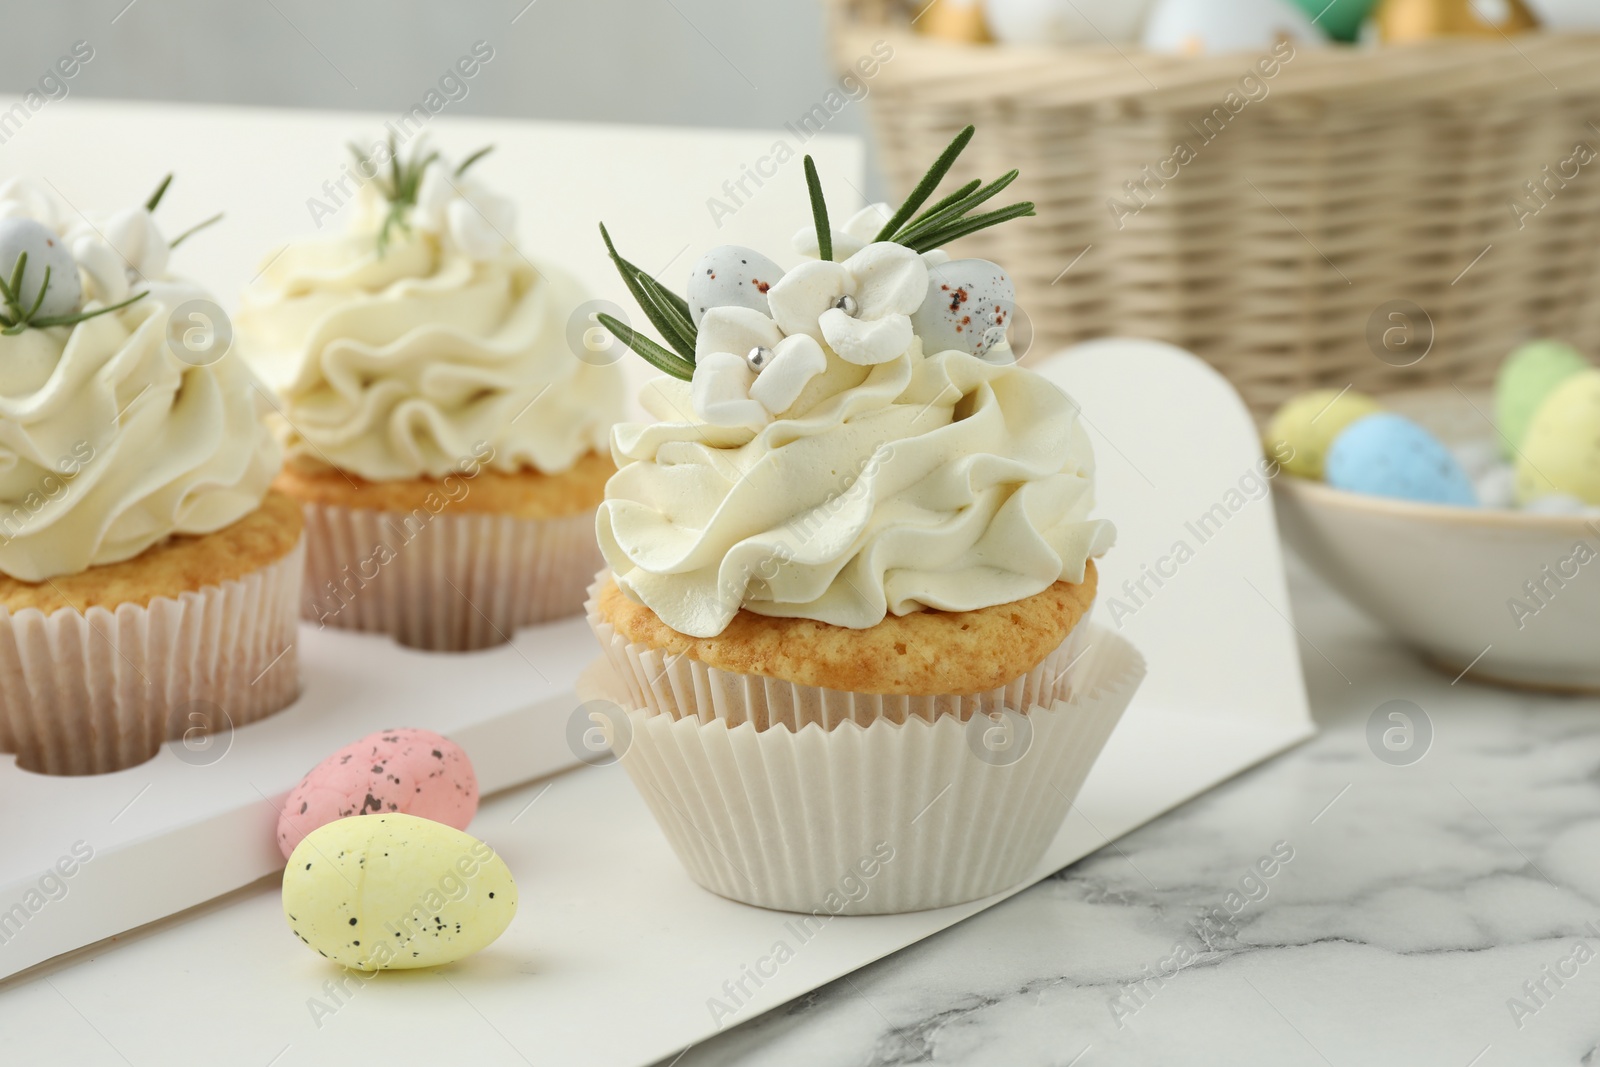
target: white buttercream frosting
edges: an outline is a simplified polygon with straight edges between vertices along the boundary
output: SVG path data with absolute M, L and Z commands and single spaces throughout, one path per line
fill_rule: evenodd
M 827 350 L 825 370 L 809 379 L 797 400 L 773 422 L 754 417 L 745 425 L 711 424 L 695 414 L 694 386 L 666 377 L 649 383 L 641 400 L 660 423 L 618 425 L 611 440 L 618 467 L 598 516 L 599 543 L 620 587 L 681 633 L 702 637 L 718 635 L 741 608 L 763 615 L 806 618 L 856 629 L 925 608 L 958 611 L 1004 604 L 1039 593 L 1058 580 L 1082 581 L 1087 560 L 1111 547 L 1115 532 L 1108 522 L 1093 519 L 1093 454 L 1073 401 L 1047 380 L 1020 367 L 989 362 L 954 350 L 925 355 L 914 337 L 896 357 L 864 367 Z
M 439 163 L 427 171 L 409 229 L 396 229 L 382 254 L 375 241 L 386 203 L 369 184 L 347 233 L 293 243 L 269 258 L 259 278 L 246 291 L 236 325 L 248 358 L 281 395 L 289 456 L 304 464 L 332 466 L 374 481 L 446 476 L 482 442 L 493 447 L 495 469 L 563 472 L 588 452 L 605 449 L 609 429 L 626 411 L 622 371 L 581 360 L 569 338 L 573 316 L 586 296 L 566 273 L 523 257 L 509 240 L 515 221 L 508 204 L 461 178 L 447 181 Z
M 206 534 L 229 525 L 257 509 L 280 465 L 280 453 L 262 419 L 265 402 L 245 364 L 233 353 L 202 367 L 178 359 L 168 345 L 168 319 L 180 303 L 209 297 L 202 289 L 166 273 L 166 240 L 142 207 L 88 220 L 78 218 L 40 191 L 9 183 L 0 190 L 0 216 L 29 216 L 57 230 L 80 257 L 88 311 L 145 290 L 149 294 L 126 308 L 67 327 L 33 328 L 0 339 L 0 572 L 23 581 L 40 581 L 133 557 L 174 534 Z

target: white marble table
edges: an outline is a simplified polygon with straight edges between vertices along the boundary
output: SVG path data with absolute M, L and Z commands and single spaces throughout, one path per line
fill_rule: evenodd
M 682 1054 L 674 1067 L 847 1067 L 927 1063 L 1016 1067 L 1144 1065 L 1482 1067 L 1600 1063 L 1600 699 L 1527 696 L 1438 676 L 1388 640 L 1325 587 L 1296 566 L 1290 579 L 1312 704 L 1323 733 L 1317 739 L 1152 823 L 1000 906 Z M 1368 744 L 1368 719 L 1390 700 L 1412 701 L 1433 725 L 1424 756 L 1418 727 L 1408 754 Z M 1274 850 L 1288 862 L 1266 862 L 1271 878 L 1250 875 Z

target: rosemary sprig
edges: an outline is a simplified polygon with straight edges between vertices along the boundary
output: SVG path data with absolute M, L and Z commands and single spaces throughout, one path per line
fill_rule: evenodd
M 386 252 L 392 230 L 397 227 L 404 232 L 411 232 L 407 212 L 416 205 L 423 174 L 427 166 L 439 157 L 438 151 L 422 155 L 420 149 L 402 163 L 393 133 L 388 138 L 391 168 L 391 180 L 380 186 L 390 204 L 378 237 L 377 245 L 380 256 Z
M 875 241 L 891 241 L 896 233 L 931 194 L 951 168 L 957 158 L 975 135 L 975 127 L 969 123 L 943 151 L 899 208 L 876 236 Z
M 900 242 L 919 252 L 926 252 L 972 233 L 1018 218 L 1036 215 L 1035 206 L 1032 202 L 1021 202 L 989 213 L 957 219 L 944 228 Z
M 153 213 L 156 209 L 164 196 L 173 179 L 174 175 L 170 172 L 163 179 L 158 186 L 147 200 L 145 206 L 146 210 Z
M 33 319 L 25 325 L 37 328 L 44 328 L 75 325 L 82 322 L 129 306 L 148 295 L 148 289 L 134 295 L 121 302 L 91 311 L 74 313 L 60 316 L 50 316 Z
M 982 186 L 981 180 L 975 178 L 928 208 L 912 220 L 910 228 L 915 226 L 940 213 L 945 209 L 970 195 Z
M 684 381 L 692 380 L 695 366 L 693 362 L 686 360 L 667 350 L 608 314 L 601 313 L 596 316 L 597 321 L 632 350 L 658 369 L 669 375 Z
M 380 256 L 386 253 L 395 231 L 410 233 L 409 212 L 416 206 L 423 177 L 428 166 L 440 158 L 438 151 L 423 152 L 420 147 L 407 158 L 402 158 L 393 133 L 386 140 L 390 165 L 387 175 L 379 176 L 380 167 L 372 165 L 376 151 L 363 153 L 353 142 L 349 147 L 357 162 L 361 174 L 373 174 L 373 180 L 389 205 L 377 238 L 377 249 Z M 453 172 L 458 177 L 495 148 L 492 144 L 483 147 L 469 155 Z
M 805 175 L 811 203 L 819 250 L 819 259 L 823 261 L 831 261 L 833 257 L 831 229 L 825 200 L 813 158 L 806 154 L 804 158 Z
M 31 307 L 23 311 L 19 302 L 15 307 L 17 324 L 6 328 L 20 332 L 39 310 L 47 292 L 52 275 L 52 268 L 47 266 L 37 295 Z M 20 295 L 21 283 L 25 270 L 26 252 L 20 254 L 13 273 L 11 291 Z
M 0 335 L 14 336 L 29 328 L 43 328 L 59 326 L 70 326 L 125 307 L 146 296 L 148 292 L 141 292 L 120 303 L 87 312 L 76 312 L 64 315 L 36 317 L 50 283 L 52 273 L 50 267 L 46 268 L 37 296 L 29 307 L 23 308 L 22 284 L 26 268 L 27 252 L 22 252 L 18 257 L 9 280 L 0 276 L 0 293 L 9 314 L 0 312 Z
M 927 251 L 966 235 L 1010 220 L 1035 214 L 1033 202 L 1022 202 L 980 215 L 970 214 L 974 209 L 991 199 L 1015 180 L 1020 172 L 1013 170 L 986 185 L 974 179 L 935 203 L 920 214 L 916 214 L 950 170 L 975 133 L 975 128 L 969 124 L 950 143 L 877 235 L 875 240 L 899 243 L 920 252 Z
M 985 186 L 975 180 L 962 188 L 970 191 L 955 201 L 925 212 L 916 218 L 897 235 L 902 242 L 919 234 L 934 230 L 966 215 L 978 206 L 992 198 L 1009 185 L 1019 176 L 1019 170 L 1013 170 Z
M 391 181 L 389 187 L 392 193 L 391 198 L 402 188 L 403 180 L 403 173 L 395 139 L 392 132 L 387 140 L 389 149 L 391 176 Z
M 1021 202 L 980 214 L 971 213 L 1013 183 L 1020 173 L 1015 169 L 986 184 L 975 178 L 918 213 L 976 133 L 970 124 L 949 144 L 874 239 L 898 243 L 922 253 L 972 233 L 1018 218 L 1036 214 L 1033 202 Z M 641 357 L 662 372 L 685 381 L 692 380 L 696 368 L 695 349 L 698 334 L 686 301 L 619 254 L 603 222 L 599 228 L 608 253 L 629 291 L 671 350 L 607 314 L 596 315 L 597 321 Z M 832 261 L 834 252 L 827 205 L 813 158 L 804 156 L 804 168 L 821 261 Z
M 185 230 L 169 242 L 169 249 L 175 249 L 191 236 L 215 224 L 223 219 L 224 214 L 219 212 L 213 216 Z
M 162 201 L 174 178 L 174 173 L 168 173 L 162 180 L 145 202 L 145 210 L 150 213 L 154 212 Z M 169 242 L 169 249 L 175 249 L 189 237 L 218 222 L 224 217 L 223 213 L 219 213 L 191 227 Z
M 671 294 L 648 275 L 640 271 L 636 276 L 637 283 L 657 314 L 649 315 L 653 323 L 659 321 L 663 336 L 672 344 L 673 348 L 692 362 L 698 331 L 688 316 L 680 312 L 670 299 Z
M 602 222 L 599 228 L 608 253 L 628 289 L 651 323 L 676 352 L 679 362 L 686 363 L 692 377 L 697 330 L 693 323 L 687 301 L 662 285 L 650 275 L 621 256 L 617 251 L 605 226 Z M 648 360 L 652 358 L 619 334 L 619 338 Z
M 473 165 L 494 150 L 494 144 L 484 146 L 467 156 L 455 169 L 455 176 L 460 178 Z

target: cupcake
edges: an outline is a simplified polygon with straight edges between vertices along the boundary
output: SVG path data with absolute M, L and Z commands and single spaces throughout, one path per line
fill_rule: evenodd
M 223 314 L 203 289 L 168 272 L 169 243 L 153 219 L 167 183 L 143 206 L 87 219 L 66 211 L 47 194 L 15 180 L 0 186 L 0 556 L 0 748 L 26 769 L 51 774 L 103 774 L 152 758 L 166 740 L 244 725 L 281 709 L 297 697 L 297 600 L 303 569 L 302 518 L 295 502 L 269 489 L 282 457 L 264 421 L 265 395 L 227 342 Z
M 527 258 L 513 245 L 514 210 L 471 172 L 482 151 L 456 167 L 422 148 L 404 158 L 392 142 L 358 158 L 357 175 L 366 179 L 349 208 L 349 226 L 338 235 L 294 242 L 271 255 L 245 293 L 236 328 L 246 356 L 276 391 L 287 463 L 275 486 L 304 505 L 309 561 L 301 614 L 319 624 L 388 634 L 405 645 L 432 650 L 469 651 L 505 642 L 516 628 L 580 612 L 588 577 L 599 564 L 592 519 L 613 468 L 606 445 L 608 430 L 624 411 L 623 374 L 568 343 L 586 296 L 565 272 Z
M 814 221 L 795 240 L 805 260 L 785 271 L 753 249 L 719 247 L 696 264 L 681 299 L 611 252 L 665 344 L 602 317 L 608 328 L 667 375 L 648 384 L 641 400 L 659 423 L 616 426 L 611 442 L 616 465 L 596 526 L 607 567 L 592 586 L 586 614 L 605 654 L 586 678 L 584 712 L 596 719 L 691 876 L 711 891 L 755 905 L 821 914 L 898 912 L 951 905 L 1013 887 L 1037 865 L 1143 673 L 1137 653 L 1087 620 L 1096 595 L 1096 559 L 1113 544 L 1112 525 L 1093 517 L 1093 455 L 1073 401 L 1049 381 L 1017 365 L 1005 335 L 1015 298 L 1005 270 L 984 260 L 951 260 L 938 246 L 981 227 L 1032 213 L 1030 204 L 971 214 L 1017 175 L 971 185 L 920 211 L 972 133 L 969 127 L 898 210 L 877 204 L 834 231 L 808 158 Z

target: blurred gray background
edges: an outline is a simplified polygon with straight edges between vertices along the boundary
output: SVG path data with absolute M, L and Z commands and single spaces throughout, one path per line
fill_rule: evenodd
M 77 40 L 89 41 L 95 56 L 65 86 L 71 96 L 399 112 L 418 102 L 480 40 L 493 49 L 493 58 L 458 89 L 443 113 L 591 121 L 779 129 L 808 111 L 837 83 L 827 58 L 821 0 L 412 0 L 243 0 L 91 0 L 69 3 L 7 3 L 7 31 L 0 39 L 0 93 L 26 93 Z M 864 105 L 853 101 L 829 124 L 829 133 L 864 133 Z

